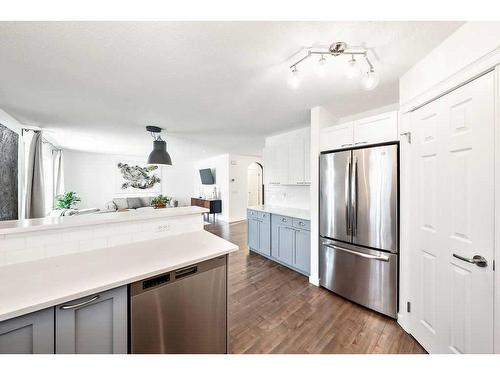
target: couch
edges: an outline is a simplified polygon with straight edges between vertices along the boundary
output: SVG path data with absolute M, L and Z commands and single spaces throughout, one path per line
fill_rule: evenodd
M 113 198 L 113 200 L 105 204 L 108 211 L 121 211 L 134 209 L 138 209 L 146 207 L 151 207 L 151 201 L 153 197 L 128 197 L 124 198 Z

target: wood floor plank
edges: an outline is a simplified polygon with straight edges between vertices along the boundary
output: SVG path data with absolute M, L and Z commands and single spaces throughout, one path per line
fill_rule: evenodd
M 230 255 L 228 272 L 229 282 L 229 353 L 425 353 L 424 349 L 393 320 L 349 301 L 323 288 L 319 288 L 309 283 L 307 277 L 248 250 L 247 244 L 246 221 L 230 224 L 218 223 L 205 225 L 205 229 L 238 245 L 241 250 Z

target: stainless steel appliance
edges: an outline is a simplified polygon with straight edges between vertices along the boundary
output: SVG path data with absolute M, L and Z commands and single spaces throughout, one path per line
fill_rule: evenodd
M 398 229 L 398 144 L 390 144 L 370 147 L 359 148 L 322 153 L 320 159 L 320 285 L 346 298 L 372 309 L 395 318 L 397 314 L 398 294 Z
M 131 305 L 131 353 L 145 353 L 200 354 L 204 353 L 215 354 L 227 353 L 227 257 L 224 256 L 134 283 L 130 287 Z

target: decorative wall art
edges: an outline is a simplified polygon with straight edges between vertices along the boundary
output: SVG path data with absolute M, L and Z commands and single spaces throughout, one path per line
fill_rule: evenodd
M 18 220 L 18 147 L 19 137 L 17 133 L 0 124 L 0 204 L 0 220 Z
M 156 165 L 145 165 L 140 163 L 130 162 L 117 162 L 117 173 L 116 184 L 117 186 L 116 193 L 141 193 L 157 193 L 161 192 L 161 184 L 160 171 Z

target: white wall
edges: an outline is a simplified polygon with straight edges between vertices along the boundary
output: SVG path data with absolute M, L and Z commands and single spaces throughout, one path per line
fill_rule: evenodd
M 195 162 L 195 167 L 193 173 L 194 189 L 194 193 L 196 197 L 206 198 L 211 196 L 214 186 L 216 187 L 218 194 L 218 198 L 222 200 L 222 214 L 217 214 L 217 218 L 227 222 L 229 221 L 229 154 L 222 154 Z M 215 180 L 215 185 L 202 185 L 200 177 L 199 169 L 211 168 L 214 174 Z
M 208 168 L 215 169 L 216 186 L 219 193 L 219 197 L 222 201 L 222 214 L 218 215 L 218 218 L 227 222 L 234 222 L 246 219 L 246 212 L 248 197 L 248 176 L 247 172 L 248 168 L 252 163 L 257 162 L 262 163 L 261 158 L 253 156 L 238 155 L 232 154 L 224 154 L 201 160 L 195 163 L 194 180 L 194 190 L 197 197 L 202 193 L 210 195 L 214 187 L 210 185 L 202 185 L 199 174 L 199 169 Z
M 64 150 L 65 191 L 76 191 L 82 199 L 80 207 L 85 208 L 95 207 L 104 208 L 106 203 L 116 197 L 121 197 L 143 195 L 147 196 L 158 195 L 154 193 L 133 194 L 122 194 L 117 192 L 115 178 L 117 161 L 131 161 L 146 162 L 146 156 L 115 155 L 68 150 Z M 193 192 L 192 177 L 194 166 L 192 162 L 184 163 L 174 160 L 172 166 L 161 167 L 162 194 L 170 196 L 179 201 L 179 205 L 189 205 Z
M 496 49 L 500 47 L 500 22 L 467 22 L 452 34 L 426 56 L 419 61 L 407 72 L 400 79 L 400 103 L 405 104 L 457 72 Z
M 311 163 L 310 167 L 311 179 L 311 183 L 309 192 L 310 196 L 311 239 L 311 268 L 309 280 L 311 284 L 319 285 L 319 249 L 318 245 L 319 233 L 319 162 L 320 149 L 319 145 L 320 137 L 320 129 L 334 124 L 338 121 L 329 111 L 322 107 L 318 106 L 311 109 L 311 148 Z
M 346 116 L 338 118 L 337 123 L 340 124 L 357 120 L 376 115 L 398 110 L 399 108 L 399 103 L 394 103 L 381 107 L 375 108 L 367 111 L 361 112 Z
M 261 158 L 249 156 L 230 154 L 229 157 L 229 193 L 230 197 L 229 214 L 229 221 L 231 222 L 245 220 L 246 218 L 246 211 L 248 200 L 248 167 L 255 162 L 262 163 Z

